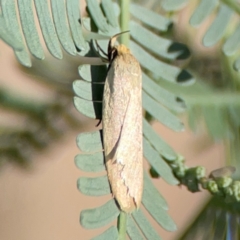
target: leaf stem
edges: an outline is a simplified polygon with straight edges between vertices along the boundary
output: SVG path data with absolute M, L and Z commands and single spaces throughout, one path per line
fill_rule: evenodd
M 239 14 L 240 14 L 240 8 L 239 3 L 235 2 L 237 1 L 229 0 L 222 0 L 222 2 L 223 2 L 236 12 Z
M 121 211 L 119 216 L 118 219 L 118 224 L 119 236 L 118 240 L 126 240 L 126 234 L 127 218 L 127 213 L 126 213 L 122 211 Z
M 129 22 L 130 16 L 129 12 L 130 0 L 122 0 L 124 1 L 119 1 L 120 9 L 120 25 L 121 31 L 125 31 L 129 30 Z M 125 45 L 128 46 L 129 46 L 129 38 L 130 40 L 129 34 L 122 34 L 120 38 L 120 42 Z
M 185 185 L 189 191 L 194 192 L 200 191 L 200 186 L 214 196 L 219 196 L 225 199 L 229 203 L 240 202 L 240 180 L 235 180 L 232 176 L 235 171 L 235 167 L 231 166 L 228 166 L 212 171 L 209 176 L 206 176 L 206 168 L 199 166 L 190 168 L 185 165 L 185 158 L 179 155 L 177 159 L 169 163 L 169 165 L 172 169 L 175 175 L 180 182 L 181 185 Z

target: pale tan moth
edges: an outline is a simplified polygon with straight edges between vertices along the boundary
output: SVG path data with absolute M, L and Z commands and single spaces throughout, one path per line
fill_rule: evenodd
M 142 135 L 142 78 L 140 65 L 127 47 L 123 45 L 114 45 L 116 39 L 121 33 L 111 37 L 108 46 L 108 54 L 109 66 L 104 88 L 102 115 L 103 136 L 104 154 L 108 177 L 111 187 L 112 193 L 117 201 L 122 211 L 131 212 L 140 206 L 143 188 L 143 170 Z

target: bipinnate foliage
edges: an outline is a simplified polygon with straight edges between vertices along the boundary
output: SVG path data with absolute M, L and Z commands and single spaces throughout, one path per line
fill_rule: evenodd
M 218 100 L 216 91 L 208 87 L 189 86 L 195 81 L 192 75 L 186 70 L 170 64 L 174 60 L 183 60 L 189 57 L 190 53 L 185 45 L 160 36 L 160 33 L 168 31 L 172 24 L 172 20 L 133 2 L 130 6 L 131 19 L 129 25 L 131 39 L 128 47 L 141 64 L 143 77 L 143 108 L 149 118 L 143 118 L 143 136 L 144 156 L 156 174 L 169 184 L 175 185 L 181 183 L 187 185 L 184 176 L 179 176 L 175 170 L 176 162 L 179 158 L 172 148 L 155 132 L 150 123 L 149 119 L 153 119 L 176 131 L 182 131 L 184 127 L 177 114 L 185 111 L 186 105 L 190 110 L 190 123 L 193 127 L 197 124 L 199 113 L 196 106 L 200 108 L 204 115 L 209 130 L 215 138 L 223 138 L 230 135 L 239 127 L 238 115 L 240 102 L 237 95 L 225 95 L 221 98 L 222 102 Z M 109 0 L 103 0 L 99 3 L 95 0 L 86 0 L 89 19 L 80 17 L 79 0 L 50 0 L 50 9 L 47 0 L 18 0 L 1 0 L 0 33 L 1 39 L 11 46 L 19 62 L 24 66 L 28 67 L 32 65 L 31 57 L 43 60 L 45 56 L 33 12 L 36 11 L 43 39 L 50 54 L 57 59 L 62 59 L 63 51 L 74 56 L 79 55 L 83 64 L 78 68 L 80 79 L 73 82 L 73 88 L 76 95 L 74 102 L 76 108 L 85 115 L 94 119 L 101 119 L 103 88 L 107 72 L 107 68 L 99 57 L 94 40 L 98 39 L 101 47 L 105 49 L 109 38 L 116 33 L 121 32 L 118 21 L 119 6 Z M 168 206 L 162 195 L 155 187 L 146 171 L 144 175 L 144 187 L 142 205 L 140 209 L 127 217 L 127 234 L 132 239 L 161 239 L 157 232 L 152 226 L 144 213 L 143 207 L 149 212 L 158 224 L 168 231 L 176 231 L 176 225 L 168 214 Z M 78 178 L 78 187 L 81 192 L 87 195 L 94 196 L 110 195 L 111 191 L 105 170 L 104 159 L 102 151 L 102 131 L 96 131 L 89 133 L 81 133 L 77 139 L 77 143 L 82 152 L 75 157 L 76 166 L 86 172 L 103 172 L 102 176 L 93 178 L 83 177 Z M 229 1 L 201 0 L 190 20 L 190 24 L 197 26 L 216 9 L 217 15 L 203 38 L 203 44 L 207 47 L 212 46 L 225 37 L 225 33 L 232 16 L 240 11 L 238 7 Z M 96 209 L 87 209 L 81 212 L 80 221 L 83 227 L 91 229 L 105 226 L 121 215 L 116 202 L 113 199 Z M 237 54 L 239 47 L 239 28 L 236 23 L 236 32 L 234 29 L 222 46 L 223 53 L 229 57 L 236 57 L 233 64 L 234 70 L 239 71 L 239 58 Z M 167 0 L 162 2 L 162 6 L 166 11 L 175 12 L 187 5 L 188 1 L 184 0 Z M 116 226 L 112 226 L 94 239 L 118 239 L 119 230 Z M 223 109 L 228 111 L 230 115 L 227 119 L 223 117 Z M 217 124 L 212 124 L 211 119 L 222 121 Z M 43 112 L 44 107 L 40 107 L 37 116 Z M 229 122 L 233 123 L 234 127 L 230 129 Z M 211 97 L 212 101 L 206 100 Z M 104 65 L 94 65 L 100 63 Z M 234 104 L 229 107 L 230 103 Z
M 211 17 L 215 18 L 211 22 L 204 35 L 202 40 L 202 44 L 206 47 L 211 47 L 217 44 L 221 43 L 222 52 L 228 57 L 234 57 L 233 66 L 234 70 L 240 72 L 240 58 L 239 54 L 240 44 L 240 32 L 239 17 L 240 9 L 239 5 L 236 1 L 228 0 L 199 0 L 196 4 L 195 8 L 189 20 L 189 22 L 192 26 L 196 28 L 200 26 L 205 20 Z M 175 12 L 185 7 L 191 2 L 187 0 L 176 1 L 178 0 L 162 0 L 162 6 L 165 11 Z
M 192 6 L 192 12 L 189 18 L 189 24 L 195 28 L 201 27 L 204 22 L 210 24 L 203 35 L 202 43 L 206 48 L 213 47 L 216 49 L 214 58 L 218 60 L 218 75 L 214 77 L 214 81 L 219 84 L 217 89 L 204 84 L 200 88 L 195 86 L 188 93 L 178 89 L 171 90 L 183 98 L 188 106 L 189 118 L 189 125 L 195 130 L 199 129 L 199 124 L 204 120 L 208 131 L 214 140 L 224 140 L 226 152 L 226 162 L 236 167 L 236 171 L 234 180 L 228 176 L 224 176 L 219 179 L 209 179 L 207 185 L 216 197 L 209 201 L 191 226 L 187 230 L 180 239 L 190 239 L 194 238 L 203 239 L 227 239 L 225 238 L 239 239 L 238 221 L 239 213 L 239 203 L 231 201 L 234 199 L 239 201 L 239 167 L 240 147 L 239 114 L 240 110 L 239 87 L 239 58 L 240 39 L 239 16 L 240 10 L 238 1 L 226 0 L 216 0 L 184 1 L 162 1 L 162 7 L 174 14 L 180 9 L 190 5 Z M 227 201 L 222 201 L 223 196 Z M 208 77 L 206 81 L 212 80 Z M 204 71 L 209 71 L 206 67 Z M 202 73 L 197 69 L 198 73 Z

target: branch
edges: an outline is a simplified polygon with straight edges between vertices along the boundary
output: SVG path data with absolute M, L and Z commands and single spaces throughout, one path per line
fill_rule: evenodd
M 177 159 L 169 164 L 171 167 L 176 177 L 177 177 L 181 184 L 186 186 L 191 192 L 195 192 L 200 191 L 200 185 L 204 189 L 208 190 L 212 195 L 219 196 L 223 197 L 226 201 L 231 202 L 237 201 L 238 203 L 240 200 L 240 181 L 234 179 L 230 177 L 235 170 L 235 168 L 230 166 L 221 168 L 213 171 L 210 173 L 209 177 L 206 177 L 206 170 L 204 167 L 200 166 L 192 168 L 189 168 L 184 164 L 185 160 L 181 155 Z
M 118 240 L 125 240 L 126 238 L 126 232 L 127 218 L 127 214 L 125 212 L 121 211 L 119 216 L 118 219 L 118 224 L 119 236 Z

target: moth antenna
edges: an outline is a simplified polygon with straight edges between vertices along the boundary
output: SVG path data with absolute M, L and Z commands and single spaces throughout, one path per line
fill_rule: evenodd
M 126 33 L 131 32 L 129 30 L 127 31 L 121 32 L 111 37 L 108 45 L 108 55 L 112 50 L 113 48 L 117 38 L 121 35 Z

